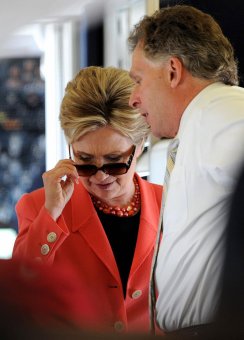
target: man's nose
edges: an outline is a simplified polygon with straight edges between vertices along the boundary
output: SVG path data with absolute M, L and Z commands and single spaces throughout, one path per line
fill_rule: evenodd
M 132 90 L 132 92 L 130 96 L 129 103 L 130 106 L 134 108 L 138 108 L 140 104 L 140 100 L 138 95 L 135 90 Z

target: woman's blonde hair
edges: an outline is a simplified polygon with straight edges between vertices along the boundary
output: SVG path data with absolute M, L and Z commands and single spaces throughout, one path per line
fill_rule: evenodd
M 61 104 L 60 117 L 60 122 L 68 143 L 73 143 L 86 133 L 90 132 L 102 127 L 107 126 L 111 127 L 126 137 L 130 138 L 134 145 L 139 145 L 148 135 L 149 131 L 149 127 L 142 116 L 134 109 L 129 106 L 129 99 L 133 83 L 127 71 L 112 67 L 105 68 L 92 66 L 80 70 L 73 80 L 68 83 L 66 88 L 64 97 Z

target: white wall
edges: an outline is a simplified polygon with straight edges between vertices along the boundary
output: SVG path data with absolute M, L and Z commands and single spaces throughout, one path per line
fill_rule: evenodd
M 120 1 L 106 0 L 104 21 L 105 29 L 105 36 L 104 54 L 105 66 L 116 66 L 129 70 L 131 57 L 128 50 L 127 41 L 130 31 L 133 27 L 144 15 L 153 13 L 157 9 L 159 8 L 159 0 L 122 0 Z
M 45 101 L 46 129 L 45 133 L 46 139 L 46 168 L 50 169 L 54 167 L 58 160 L 67 156 L 67 148 L 64 136 L 60 126 L 58 117 L 60 110 L 60 106 L 67 83 L 74 77 L 79 68 L 78 56 L 79 54 L 79 45 L 77 37 L 77 22 L 71 20 L 61 23 L 52 23 L 45 26 L 44 68 L 45 89 Z
M 105 62 L 105 66 L 115 66 L 130 70 L 131 56 L 128 49 L 127 40 L 130 31 L 137 22 L 146 14 L 152 14 L 155 10 L 159 9 L 159 0 L 136 0 L 132 1 L 128 0 L 114 3 L 108 0 L 105 12 L 105 52 L 104 56 Z M 147 177 L 148 180 L 154 183 L 162 184 L 163 182 L 166 164 L 166 157 L 168 142 L 167 140 L 159 141 L 150 136 L 147 142 L 147 151 L 143 153 L 137 163 L 137 172 L 143 177 Z

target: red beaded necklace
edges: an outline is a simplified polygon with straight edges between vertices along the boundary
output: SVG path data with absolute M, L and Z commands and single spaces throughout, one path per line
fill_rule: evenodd
M 116 215 L 119 217 L 129 217 L 135 215 L 140 209 L 141 200 L 140 197 L 140 190 L 139 185 L 136 179 L 137 178 L 134 178 L 135 190 L 135 192 L 132 199 L 129 203 L 128 205 L 122 207 L 116 206 L 110 206 L 103 202 L 99 199 L 92 195 L 91 196 L 94 206 L 99 210 L 106 214 Z

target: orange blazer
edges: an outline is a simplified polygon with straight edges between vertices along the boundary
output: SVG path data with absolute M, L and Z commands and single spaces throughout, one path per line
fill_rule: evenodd
M 23 195 L 16 206 L 16 210 L 19 226 L 19 232 L 14 246 L 13 257 L 19 257 L 38 260 L 53 265 L 67 265 L 77 273 L 82 287 L 81 294 L 92 293 L 95 302 L 96 314 L 94 318 L 94 326 L 99 330 L 125 332 L 148 332 L 149 328 L 148 297 L 149 279 L 155 239 L 159 217 L 162 193 L 162 186 L 147 182 L 136 175 L 139 183 L 141 194 L 141 213 L 137 241 L 127 285 L 126 297 L 124 300 L 122 285 L 118 268 L 110 244 L 88 193 L 81 183 L 77 184 L 70 200 L 67 204 L 57 222 L 52 219 L 44 206 L 45 193 L 43 188 L 34 191 Z M 86 286 L 87 292 L 83 290 Z

